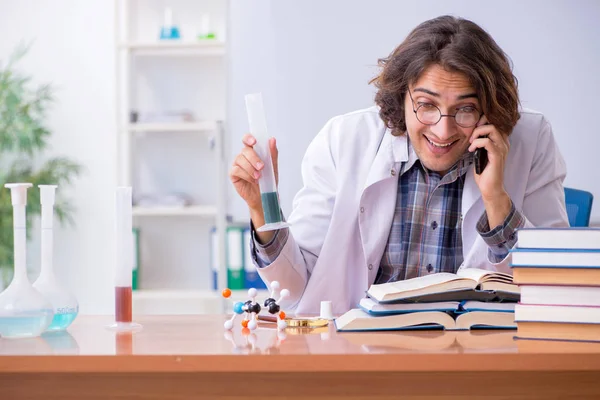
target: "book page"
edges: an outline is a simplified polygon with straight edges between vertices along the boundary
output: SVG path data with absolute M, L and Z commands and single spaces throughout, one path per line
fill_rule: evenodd
M 435 274 L 427 275 L 415 278 L 399 281 L 375 285 L 372 285 L 371 288 L 380 288 L 383 292 L 392 293 L 397 293 L 430 287 L 452 281 L 465 278 L 455 274 L 447 273 L 437 273 Z M 469 280 L 473 278 L 465 277 Z
M 516 329 L 517 327 L 515 321 L 515 314 L 511 312 L 479 311 L 473 311 L 459 315 L 456 319 L 456 323 L 457 329 L 472 329 L 475 327 L 487 327 Z
M 512 282 L 512 276 L 501 272 L 487 270 L 475 268 L 462 268 L 457 271 L 458 276 L 474 280 L 480 283 L 491 280 L 503 282 Z
M 337 331 L 395 330 L 426 329 L 430 328 L 443 327 L 447 329 L 453 329 L 455 326 L 454 318 L 446 312 L 433 311 L 429 311 L 381 316 L 374 316 L 370 315 L 361 309 L 352 309 L 341 316 L 334 321 Z

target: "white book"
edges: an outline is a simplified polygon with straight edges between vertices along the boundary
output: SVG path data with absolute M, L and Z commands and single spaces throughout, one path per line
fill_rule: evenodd
M 511 249 L 512 258 L 511 265 L 515 267 L 521 267 L 525 266 L 534 267 L 536 266 L 543 267 L 553 266 L 558 267 L 577 267 L 600 268 L 600 250 L 572 250 L 550 249 L 518 249 Z
M 586 286 L 560 286 L 538 285 L 525 285 L 521 287 L 521 304 L 551 305 L 584 306 L 596 306 L 600 307 L 600 287 Z
M 600 249 L 600 229 L 596 228 L 524 228 L 517 231 L 518 240 L 517 248 L 545 249 Z
M 547 322 L 568 323 L 591 324 L 600 324 L 600 307 L 593 307 L 546 305 L 517 304 L 515 307 L 515 322 Z

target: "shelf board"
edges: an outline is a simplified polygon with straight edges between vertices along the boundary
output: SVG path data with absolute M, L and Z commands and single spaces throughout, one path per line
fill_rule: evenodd
M 128 125 L 127 130 L 131 132 L 213 132 L 217 130 L 217 121 L 203 121 L 201 122 L 193 122 L 171 123 L 134 123 Z
M 193 42 L 177 41 L 143 42 L 131 42 L 121 43 L 119 47 L 129 51 L 136 55 L 145 56 L 220 56 L 225 54 L 226 50 L 225 43 L 217 40 L 194 41 Z
M 133 206 L 133 216 L 154 216 L 158 217 L 181 216 L 189 216 L 212 217 L 217 215 L 216 207 L 212 206 L 196 206 L 174 207 L 147 207 Z
M 238 302 L 243 302 L 248 301 L 247 290 L 236 290 L 232 291 L 232 296 L 228 299 L 224 299 L 218 291 L 208 290 L 172 289 L 142 289 L 132 291 L 132 302 L 133 310 L 135 315 L 175 315 L 221 314 L 224 305 L 228 314 L 232 314 L 233 303 Z M 268 290 L 258 290 L 256 301 L 262 304 L 269 296 Z
M 132 293 L 133 298 L 140 300 L 209 300 L 222 298 L 220 292 L 211 290 L 169 289 L 142 289 L 138 290 L 134 290 Z M 240 290 L 232 290 L 232 294 L 230 298 L 235 301 L 249 300 L 246 289 Z M 269 294 L 268 290 L 257 290 L 257 299 L 264 299 L 268 298 Z

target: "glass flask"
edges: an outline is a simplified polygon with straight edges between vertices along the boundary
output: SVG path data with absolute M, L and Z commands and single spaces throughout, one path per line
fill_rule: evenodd
M 28 278 L 26 268 L 26 217 L 27 189 L 33 185 L 29 183 L 14 183 L 5 185 L 11 192 L 13 211 L 14 243 L 14 273 L 12 281 L 6 290 L 0 294 L 0 338 L 23 338 L 39 336 L 51 323 L 54 314 L 51 303 L 33 287 Z
M 55 193 L 57 186 L 53 185 L 39 185 L 41 206 L 41 271 L 39 276 L 33 285 L 53 306 L 54 316 L 51 323 L 47 329 L 49 331 L 58 331 L 65 330 L 74 320 L 78 316 L 79 307 L 76 299 L 55 277 L 53 267 L 53 221 L 54 213 Z

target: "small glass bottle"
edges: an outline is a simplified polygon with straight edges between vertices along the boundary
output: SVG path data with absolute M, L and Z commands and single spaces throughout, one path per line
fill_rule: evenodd
M 14 246 L 14 275 L 11 283 L 5 291 L 0 294 L 0 338 L 23 338 L 39 336 L 50 324 L 54 315 L 53 308 L 49 301 L 34 288 L 28 279 L 26 267 L 26 215 L 27 189 L 33 185 L 29 183 L 14 183 L 5 185 L 11 192 L 13 212 Z
M 47 330 L 50 331 L 56 331 L 65 330 L 74 320 L 77 317 L 79 309 L 78 303 L 75 297 L 61 285 L 55 277 L 53 267 L 53 220 L 54 214 L 55 192 L 57 186 L 53 185 L 39 185 L 41 206 L 41 270 L 40 275 L 33 285 L 34 287 L 52 303 L 54 314 L 53 320 Z

